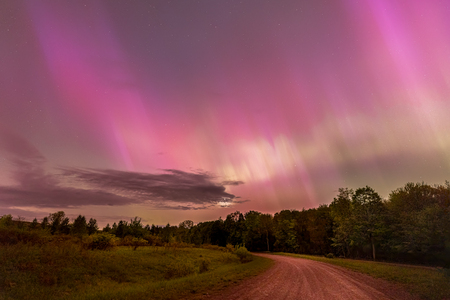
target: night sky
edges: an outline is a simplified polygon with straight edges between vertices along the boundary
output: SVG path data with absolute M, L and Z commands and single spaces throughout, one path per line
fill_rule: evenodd
M 269 0 L 222 1 L 28 1 L 2 0 L 0 4 L 0 215 L 11 213 L 29 220 L 63 209 L 71 219 L 79 214 L 96 218 L 100 225 L 139 216 L 145 224 L 175 225 L 187 218 L 196 222 L 217 219 L 237 210 L 273 213 L 285 209 L 307 209 L 330 203 L 340 187 L 356 188 L 369 185 L 386 199 L 391 191 L 409 182 L 441 183 L 450 178 L 450 7 L 449 1 L 336 0 L 294 1 Z

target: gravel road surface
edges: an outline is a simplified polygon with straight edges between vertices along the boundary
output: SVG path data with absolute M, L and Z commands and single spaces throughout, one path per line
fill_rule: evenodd
M 287 300 L 308 299 L 322 299 L 326 300 L 339 299 L 345 300 L 354 299 L 372 299 L 376 300 L 387 299 L 417 299 L 399 287 L 386 281 L 355 272 L 339 267 L 315 261 L 291 257 L 266 254 L 257 254 L 257 255 L 275 260 L 274 266 L 262 274 L 258 276 L 245 280 L 237 286 L 231 287 L 222 291 L 217 294 L 205 296 L 205 299 L 218 300 L 229 300 L 238 299 L 243 300 L 247 299 L 252 300 L 267 299 L 274 300 L 283 299 Z

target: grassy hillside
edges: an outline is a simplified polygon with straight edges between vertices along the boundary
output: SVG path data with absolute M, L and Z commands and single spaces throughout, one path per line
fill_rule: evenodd
M 270 260 L 256 257 L 251 262 L 241 263 L 236 255 L 229 252 L 207 249 L 167 247 L 142 247 L 135 250 L 131 247 L 118 247 L 110 251 L 88 250 L 73 241 L 64 239 L 40 245 L 22 244 L 0 246 L 0 299 L 169 299 L 194 298 L 213 289 L 221 289 L 246 277 L 255 275 L 272 265 Z
M 403 285 L 410 293 L 417 295 L 424 299 L 450 299 L 450 273 L 449 269 L 427 267 L 395 264 L 379 262 L 365 261 L 348 259 L 332 258 L 328 258 L 317 256 L 282 253 L 275 253 L 277 254 L 314 260 L 332 264 L 347 268 L 352 270 L 370 275 L 377 278 L 381 278 L 389 281 Z

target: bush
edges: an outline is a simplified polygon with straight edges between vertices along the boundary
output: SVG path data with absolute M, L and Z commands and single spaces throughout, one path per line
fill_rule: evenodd
M 8 215 L 4 215 L 1 217 L 0 218 L 0 227 L 11 227 L 13 224 L 13 220 L 11 215 L 9 213 Z
M 24 243 L 37 244 L 42 244 L 46 243 L 49 239 L 45 232 L 27 231 L 23 230 L 13 227 L 3 227 L 5 228 L 0 227 L 0 245 L 12 245 L 16 244 L 20 242 Z
M 233 253 L 235 249 L 233 245 L 228 243 L 226 246 L 226 250 L 231 253 Z
M 140 246 L 144 246 L 148 245 L 148 241 L 142 238 L 138 238 L 128 235 L 129 236 L 125 236 L 120 243 L 120 245 L 125 246 L 129 246 L 133 247 L 133 250 L 135 250 Z
M 220 258 L 220 261 L 226 264 L 230 263 L 234 263 L 237 262 L 238 259 L 235 254 L 234 256 L 232 253 L 230 253 L 226 252 L 228 253 L 223 253 Z
M 326 256 L 326 258 L 331 258 L 329 259 L 335 258 L 334 254 L 332 253 L 328 253 Z
M 87 237 L 83 240 L 83 244 L 84 244 L 86 248 L 94 250 L 94 249 L 101 250 L 107 250 L 111 249 L 116 246 L 118 239 L 115 235 L 107 233 L 97 233 Z
M 242 246 L 236 249 L 234 253 L 236 254 L 242 264 L 243 263 L 249 262 L 253 260 L 253 258 L 251 254 L 247 249 L 246 247 Z
M 209 270 L 209 269 L 211 262 L 210 260 L 206 258 L 202 258 L 200 261 L 199 269 L 199 273 L 203 273 Z
M 164 244 L 159 236 L 148 234 L 143 237 L 148 243 L 149 245 L 154 246 L 164 246 Z

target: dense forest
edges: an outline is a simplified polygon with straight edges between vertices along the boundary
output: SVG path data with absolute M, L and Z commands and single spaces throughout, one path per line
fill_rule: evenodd
M 450 182 L 443 185 L 431 185 L 423 183 L 409 183 L 391 192 L 387 199 L 382 199 L 377 192 L 368 186 L 356 189 L 341 188 L 331 204 L 307 210 L 283 210 L 273 215 L 252 211 L 244 213 L 237 211 L 217 220 L 195 224 L 189 220 L 181 222 L 178 226 L 166 225 L 167 226 L 144 225 L 139 217 L 126 221 L 122 220 L 99 230 L 96 220 L 91 218 L 88 222 L 81 214 L 71 223 L 62 211 L 51 214 L 40 221 L 26 222 L 20 218 L 14 220 L 9 214 L 0 218 L 0 244 L 11 243 L 11 236 L 1 231 L 9 226 L 25 232 L 45 232 L 50 235 L 68 235 L 82 237 L 112 237 L 124 244 L 137 246 L 150 245 L 164 245 L 170 243 L 182 243 L 198 245 L 207 244 L 222 246 L 233 245 L 242 245 L 252 251 L 278 251 L 322 255 L 331 255 L 352 258 L 358 258 L 420 263 L 450 267 Z

